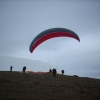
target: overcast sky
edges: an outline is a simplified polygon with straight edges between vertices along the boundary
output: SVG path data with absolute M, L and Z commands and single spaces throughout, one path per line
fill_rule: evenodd
M 52 64 L 56 66 L 58 70 L 64 69 L 67 75 L 68 74 L 77 74 L 81 76 L 87 76 L 100 78 L 100 1 L 98 0 L 27 0 L 29 1 L 23 0 L 0 0 L 0 55 L 11 56 L 21 58 L 25 58 L 34 60 L 38 60 Z M 77 33 L 80 38 L 80 42 L 79 43 L 76 39 L 62 37 L 56 38 L 51 39 L 46 41 L 37 47 L 32 54 L 29 51 L 29 47 L 31 42 L 34 38 L 36 35 L 45 30 L 50 28 L 54 28 L 56 27 L 60 27 L 69 29 Z

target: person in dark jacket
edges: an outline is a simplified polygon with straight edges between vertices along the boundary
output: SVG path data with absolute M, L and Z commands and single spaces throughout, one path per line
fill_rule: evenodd
M 23 68 L 23 72 L 24 74 L 26 70 L 26 66 L 24 66 Z
M 10 66 L 10 70 L 12 73 L 12 70 L 13 66 Z
M 53 73 L 54 78 L 56 75 L 56 69 L 53 69 L 52 71 Z
M 61 70 L 62 76 L 64 74 L 64 70 Z
M 49 72 L 50 73 L 53 71 L 50 69 Z

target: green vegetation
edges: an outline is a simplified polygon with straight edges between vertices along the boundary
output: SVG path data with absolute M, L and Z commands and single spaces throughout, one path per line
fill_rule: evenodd
M 0 100 L 100 100 L 100 79 L 97 79 L 74 76 L 58 75 L 55 77 L 51 76 L 53 75 L 48 73 L 46 74 L 26 74 L 22 73 L 12 72 L 1 71 L 0 74 Z

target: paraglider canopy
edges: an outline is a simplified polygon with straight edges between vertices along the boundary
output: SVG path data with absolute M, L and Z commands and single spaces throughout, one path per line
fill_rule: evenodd
M 43 42 L 51 38 L 60 37 L 70 37 L 75 39 L 79 41 L 80 43 L 80 40 L 77 34 L 74 32 L 68 29 L 62 28 L 50 28 L 52 29 L 48 29 L 38 34 L 33 40 L 30 45 L 29 51 L 32 53 L 36 47 L 42 43 Z

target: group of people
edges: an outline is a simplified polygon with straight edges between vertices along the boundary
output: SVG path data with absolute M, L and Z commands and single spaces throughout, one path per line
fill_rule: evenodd
M 49 73 L 53 73 L 54 78 L 55 77 L 57 72 L 55 68 L 52 70 L 50 68 Z
M 57 72 L 55 68 L 52 70 L 50 68 L 49 73 L 53 73 L 54 78 L 55 77 Z M 64 74 L 64 70 L 61 70 L 62 76 Z
M 55 68 L 52 70 L 50 68 L 49 73 L 53 73 L 54 78 L 55 77 L 57 72 Z M 22 73 L 25 73 L 26 69 L 26 66 L 24 66 L 22 70 Z M 12 73 L 12 70 L 13 66 L 10 66 L 10 70 Z M 64 74 L 64 70 L 61 70 L 62 76 Z
M 24 66 L 22 70 L 22 73 L 25 73 L 26 69 L 26 66 Z M 10 66 L 10 72 L 12 72 L 12 70 L 13 66 Z

